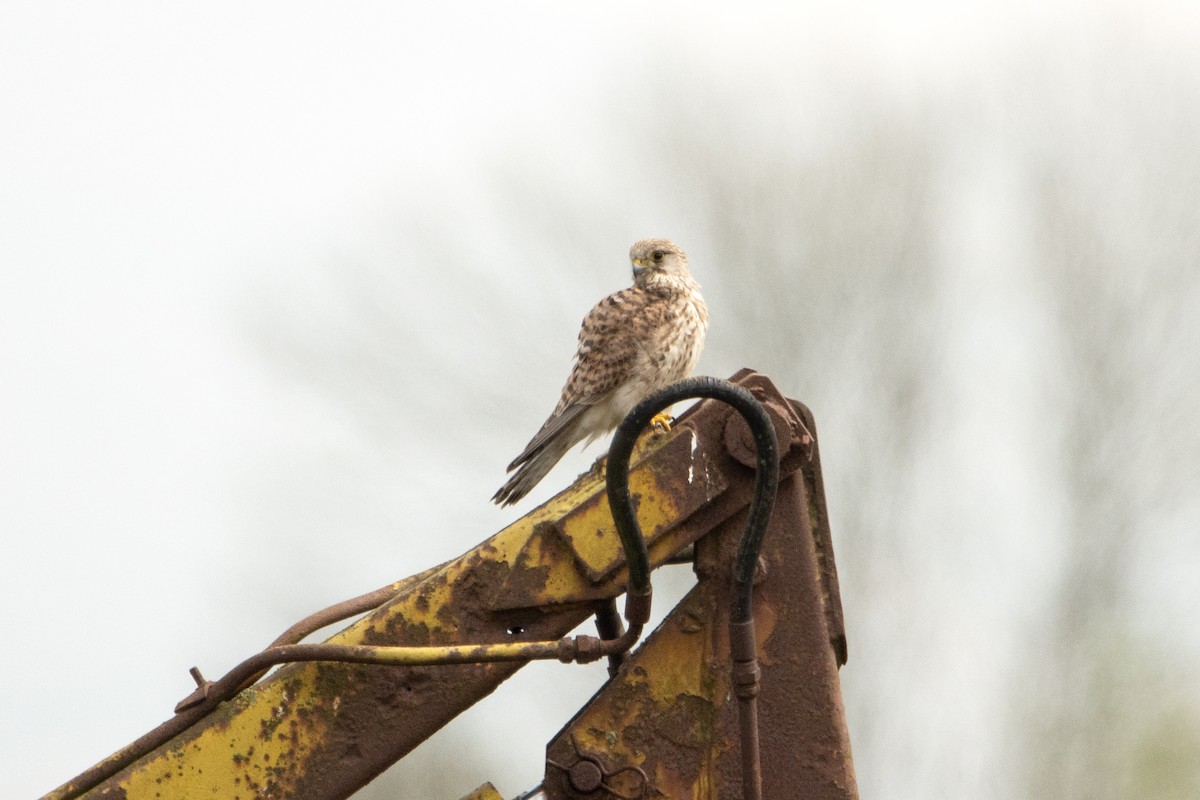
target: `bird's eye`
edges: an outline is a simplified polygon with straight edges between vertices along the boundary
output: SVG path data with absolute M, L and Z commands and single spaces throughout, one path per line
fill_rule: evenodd
M 661 250 L 655 250 L 652 254 L 652 258 L 655 263 L 658 263 L 662 261 L 665 253 Z

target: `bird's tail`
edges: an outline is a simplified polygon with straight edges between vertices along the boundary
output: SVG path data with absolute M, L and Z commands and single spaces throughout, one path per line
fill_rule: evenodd
M 557 463 L 575 443 L 570 437 L 555 437 L 546 442 L 543 446 L 532 453 L 517 467 L 516 471 L 494 495 L 492 501 L 502 506 L 508 506 L 521 500 Z

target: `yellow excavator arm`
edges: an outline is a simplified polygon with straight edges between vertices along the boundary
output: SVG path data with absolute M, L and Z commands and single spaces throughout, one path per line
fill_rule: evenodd
M 603 459 L 564 492 L 456 559 L 324 612 L 290 629 L 275 644 L 214 683 L 194 672 L 198 685 L 166 723 L 46 796 L 50 798 L 346 798 L 535 658 L 583 661 L 609 657 L 611 678 L 547 745 L 542 797 L 561 798 L 733 798 L 760 791 L 763 798 L 857 798 L 837 670 L 846 661 L 846 643 L 813 419 L 805 407 L 782 396 L 766 377 L 744 369 L 729 381 L 758 400 L 778 445 L 778 484 L 757 551 L 746 556 L 747 517 L 753 517 L 761 440 L 743 415 L 719 399 L 704 400 L 677 419 L 669 432 L 651 431 L 638 439 L 628 470 L 627 493 L 644 539 L 648 568 L 685 560 L 693 564 L 697 583 L 649 637 L 630 650 L 648 611 L 649 592 L 631 591 L 624 628 L 614 602 L 636 583 L 638 560 L 614 522 Z M 312 630 L 367 609 L 372 611 L 320 645 L 299 641 Z M 752 555 L 744 582 L 749 624 L 738 624 L 737 564 Z M 600 635 L 562 638 L 594 615 Z M 469 796 L 480 800 L 502 797 L 488 783 Z

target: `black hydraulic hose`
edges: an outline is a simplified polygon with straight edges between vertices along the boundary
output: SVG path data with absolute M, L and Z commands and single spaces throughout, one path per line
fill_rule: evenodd
M 692 398 L 709 398 L 729 404 L 743 416 L 749 426 L 756 446 L 757 467 L 753 499 L 745 533 L 740 543 L 734 571 L 734 591 L 731 622 L 745 622 L 751 619 L 752 582 L 759 552 L 773 505 L 779 479 L 779 457 L 774 425 L 762 404 L 747 390 L 730 382 L 710 377 L 693 377 L 678 382 L 656 392 L 639 403 L 625 418 L 617 429 L 609 451 L 606 474 L 607 491 L 612 515 L 629 563 L 629 588 L 631 593 L 650 593 L 648 554 L 633 508 L 628 484 L 629 460 L 636 438 L 656 414 L 676 403 Z
M 648 622 L 650 589 L 647 547 L 636 519 L 628 484 L 629 460 L 636 437 L 655 415 L 681 400 L 704 397 L 730 404 L 747 422 L 756 446 L 756 479 L 744 536 L 740 540 L 734 566 L 729 626 L 732 684 L 738 699 L 743 788 L 743 800 L 761 800 L 762 790 L 757 704 L 761 673 L 758 663 L 752 607 L 753 580 L 764 535 L 768 525 L 779 482 L 779 450 L 773 422 L 763 405 L 746 389 L 725 381 L 706 376 L 682 380 L 654 393 L 634 407 L 619 426 L 609 451 L 606 482 L 611 512 L 629 564 L 629 584 L 625 616 L 632 625 Z M 610 673 L 616 668 L 610 660 Z

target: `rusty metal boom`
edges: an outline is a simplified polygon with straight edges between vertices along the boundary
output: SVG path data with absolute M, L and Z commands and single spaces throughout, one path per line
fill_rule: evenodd
M 850 800 L 858 798 L 837 673 L 848 652 L 813 420 L 806 407 L 784 397 L 766 377 L 745 369 L 726 382 L 703 379 L 655 399 L 665 405 L 699 393 L 708 398 L 683 414 L 670 429 L 636 436 L 655 409 L 636 408 L 615 438 L 607 490 L 604 458 L 564 492 L 456 559 L 319 613 L 289 629 L 267 649 L 213 683 L 193 671 L 197 686 L 166 723 L 43 798 L 346 798 L 536 657 L 583 662 L 609 656 L 611 678 L 548 744 L 541 795 L 550 798 L 738 798 Z M 684 558 L 692 563 L 697 583 L 644 642 L 633 648 L 649 615 L 649 570 Z M 370 611 L 323 644 L 302 643 L 303 637 L 332 622 Z M 593 615 L 601 637 L 567 635 Z M 489 783 L 469 795 L 480 800 L 504 800 Z M 628 589 L 624 629 L 613 602 Z M 775 465 L 777 486 L 764 483 Z

